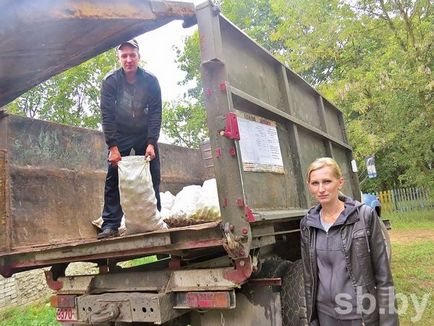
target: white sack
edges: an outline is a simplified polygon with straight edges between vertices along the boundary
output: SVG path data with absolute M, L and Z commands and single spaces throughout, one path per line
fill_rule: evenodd
M 129 234 L 153 231 L 159 229 L 168 228 L 160 217 L 156 204 L 156 199 L 150 171 L 149 162 L 145 160 L 144 156 L 126 156 L 118 163 L 119 181 L 120 200 L 123 211 L 126 217 L 126 227 Z
M 165 212 L 164 218 L 172 222 L 186 220 L 201 222 L 210 221 L 215 221 L 220 220 L 221 216 L 218 198 L 216 179 L 211 179 L 205 181 L 202 187 L 197 185 L 186 186 L 176 195 L 174 204 L 170 213 Z M 170 217 L 166 217 L 168 213 Z

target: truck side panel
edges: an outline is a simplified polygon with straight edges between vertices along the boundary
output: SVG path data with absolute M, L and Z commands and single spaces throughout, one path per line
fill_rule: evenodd
M 260 214 L 263 218 L 278 210 L 282 212 L 282 218 L 293 216 L 292 212 L 308 208 L 312 203 L 305 186 L 305 172 L 308 165 L 315 159 L 322 156 L 333 156 L 343 168 L 344 175 L 349 181 L 343 191 L 351 196 L 359 198 L 359 188 L 357 179 L 351 169 L 351 149 L 346 138 L 342 113 L 300 77 L 262 48 L 221 15 L 216 15 L 215 9 L 210 6 L 198 6 L 197 11 L 201 45 L 203 81 L 213 153 L 220 153 L 214 156 L 214 161 L 221 205 L 223 209 L 223 221 L 228 221 L 234 225 L 244 223 L 239 221 L 248 219 L 243 213 L 239 214 L 240 206 L 244 206 L 244 212 L 251 210 L 254 216 Z M 235 114 L 238 119 L 246 114 L 252 114 L 275 122 L 283 165 L 283 173 L 256 171 L 249 170 L 243 167 L 243 157 L 240 149 L 242 140 L 236 139 L 227 132 L 229 113 Z M 230 156 L 231 148 L 236 148 L 236 155 Z M 225 130 L 227 133 L 218 133 L 217 130 Z
M 0 132 L 1 138 L 6 141 L 0 151 L 0 227 L 2 231 L 0 237 L 0 252 L 23 251 L 30 247 L 70 244 L 71 242 L 95 239 L 96 231 L 90 222 L 100 216 L 103 198 L 103 192 L 106 169 L 106 147 L 102 133 L 97 131 L 66 126 L 38 120 L 12 116 L 8 116 L 1 119 L 2 128 Z M 162 191 L 168 190 L 175 194 L 188 184 L 200 184 L 212 175 L 206 169 L 199 151 L 164 144 L 160 144 L 162 172 Z

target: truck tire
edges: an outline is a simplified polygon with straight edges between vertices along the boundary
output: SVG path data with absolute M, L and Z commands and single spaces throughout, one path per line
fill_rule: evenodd
M 291 264 L 287 264 L 287 269 L 282 278 L 281 296 L 282 318 L 283 326 L 308 326 L 307 317 L 306 303 L 305 296 L 302 263 L 300 259 Z
M 272 257 L 267 258 L 262 262 L 260 266 L 260 270 L 256 273 L 254 274 L 254 278 L 269 278 L 273 277 L 277 268 L 282 262 L 283 261 L 280 257 L 276 256 L 272 256 Z

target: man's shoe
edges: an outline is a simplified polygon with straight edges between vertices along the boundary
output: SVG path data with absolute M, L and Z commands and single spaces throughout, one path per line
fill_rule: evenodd
M 105 229 L 97 235 L 97 239 L 106 239 L 116 237 L 120 236 L 118 230 L 106 229 Z

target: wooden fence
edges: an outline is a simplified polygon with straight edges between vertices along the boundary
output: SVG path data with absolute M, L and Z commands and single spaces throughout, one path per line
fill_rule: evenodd
M 423 188 L 403 188 L 401 189 L 397 189 L 387 190 L 379 192 L 373 193 L 378 197 L 381 202 L 382 212 L 391 212 L 395 211 L 404 212 L 408 211 L 430 209 L 434 209 L 434 200 L 433 196 L 429 194 L 427 190 Z

